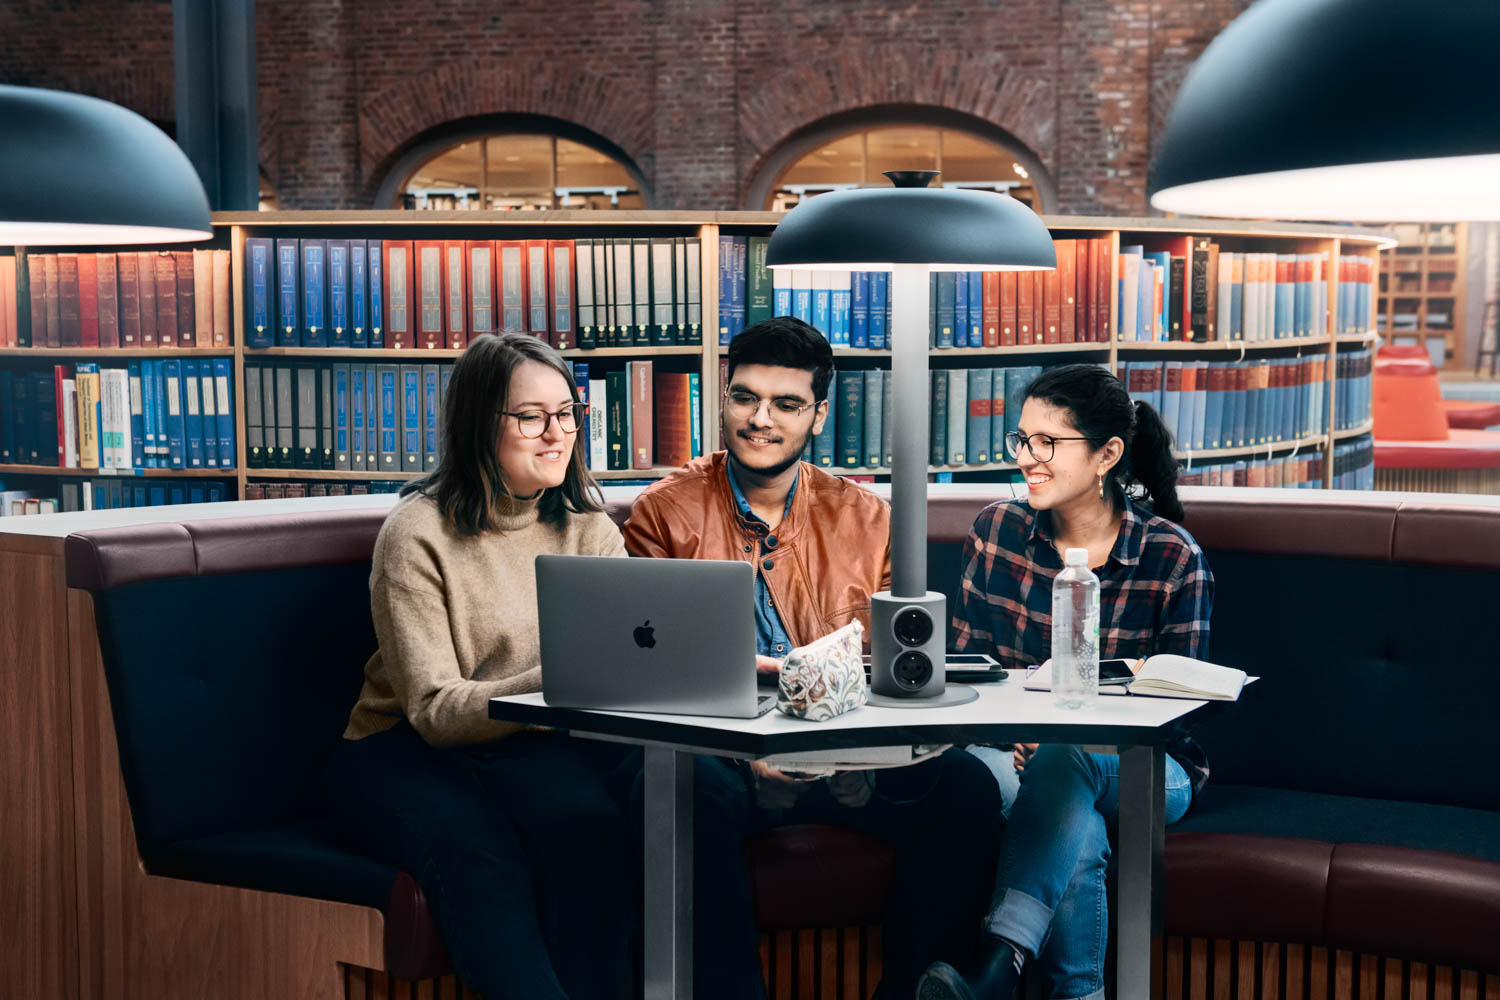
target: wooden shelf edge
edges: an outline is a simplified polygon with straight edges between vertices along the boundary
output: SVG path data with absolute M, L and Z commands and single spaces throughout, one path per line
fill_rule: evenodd
M 1121 341 L 1114 344 L 1117 350 L 1123 352 L 1161 352 L 1168 353 L 1198 351 L 1216 352 L 1233 354 L 1243 350 L 1248 352 L 1320 346 L 1326 346 L 1330 341 L 1329 335 L 1320 336 L 1249 341 L 1240 340 L 1195 342 L 1173 341 L 1131 342 Z
M 1333 435 L 1335 441 L 1340 441 L 1372 433 L 1374 428 L 1374 421 L 1371 419 L 1353 428 L 1335 431 Z
M 1190 452 L 1173 450 L 1174 457 L 1195 464 L 1233 458 L 1245 458 L 1288 451 L 1315 450 L 1322 449 L 1327 443 L 1326 434 L 1316 436 L 1258 445 Z
M 129 358 L 214 357 L 230 357 L 236 352 L 233 344 L 219 347 L 171 348 L 105 348 L 83 347 L 78 348 L 14 347 L 0 348 L 0 357 L 71 358 L 76 357 Z
M 104 478 L 108 479 L 157 478 L 191 478 L 224 479 L 236 478 L 239 470 L 233 468 L 225 469 L 168 469 L 154 468 L 127 470 L 104 470 L 24 464 L 0 464 L 0 474 L 53 476 L 73 478 Z

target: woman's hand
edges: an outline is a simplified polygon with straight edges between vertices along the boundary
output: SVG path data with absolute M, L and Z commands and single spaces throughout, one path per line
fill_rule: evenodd
M 793 806 L 807 783 L 793 778 L 762 761 L 752 761 L 750 765 L 754 780 L 757 804 L 765 808 L 785 809 Z
M 833 799 L 841 805 L 850 808 L 858 808 L 866 804 L 871 797 L 873 788 L 873 772 L 860 770 L 838 772 L 826 780 L 829 792 Z
M 1017 773 L 1023 772 L 1039 745 L 1035 743 L 1019 743 L 1014 745 L 1013 756 L 1014 767 Z
M 768 677 L 776 677 L 780 675 L 782 665 L 784 661 L 780 659 L 761 655 L 756 655 L 755 659 L 757 675 L 763 678 Z

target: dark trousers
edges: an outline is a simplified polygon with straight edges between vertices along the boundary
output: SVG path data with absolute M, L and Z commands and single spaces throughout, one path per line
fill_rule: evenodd
M 458 977 L 489 1000 L 627 998 L 635 993 L 631 944 L 639 922 L 631 872 L 637 863 L 620 803 L 606 788 L 626 751 L 606 744 L 589 744 L 558 733 L 522 733 L 478 747 L 434 748 L 404 722 L 389 730 L 358 741 L 341 741 L 325 771 L 326 793 L 337 822 L 357 848 L 411 873 L 422 887 Z
M 805 823 L 828 823 L 853 828 L 894 846 L 895 861 L 883 935 L 883 973 L 877 998 L 910 998 L 920 973 L 934 960 L 963 961 L 976 940 L 979 919 L 988 901 L 987 873 L 993 869 L 1003 826 L 998 788 L 986 765 L 961 749 L 953 749 L 923 764 L 877 771 L 875 793 L 864 806 L 851 808 L 837 804 L 821 781 L 811 786 L 789 810 L 758 809 L 744 771 L 732 763 L 701 755 L 695 758 L 694 854 L 694 996 L 723 1000 L 759 1000 L 765 996 L 750 889 L 740 856 L 744 839 L 769 827 Z M 638 779 L 632 797 L 635 822 L 641 817 L 641 785 Z

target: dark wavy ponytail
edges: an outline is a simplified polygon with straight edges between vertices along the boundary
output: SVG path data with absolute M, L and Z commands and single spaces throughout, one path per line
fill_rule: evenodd
M 1112 437 L 1119 437 L 1125 446 L 1122 457 L 1109 472 L 1111 504 L 1119 510 L 1126 495 L 1138 502 L 1144 502 L 1154 514 L 1181 524 L 1185 514 L 1175 488 L 1179 470 L 1171 451 L 1172 436 L 1153 407 L 1144 401 L 1133 401 L 1119 380 L 1097 365 L 1073 364 L 1048 369 L 1028 386 L 1024 398 L 1036 398 L 1066 411 L 1080 435 L 1090 438 L 1096 447 L 1101 447 Z

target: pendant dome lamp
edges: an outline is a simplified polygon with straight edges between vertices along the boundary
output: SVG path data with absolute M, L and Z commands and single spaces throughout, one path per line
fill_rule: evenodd
M 1258 0 L 1211 42 L 1187 74 L 1171 111 L 1151 171 L 1151 206 L 1178 214 L 1295 220 L 1500 220 L 1500 106 L 1493 69 L 1500 44 L 1500 3 L 1495 0 Z
M 929 273 L 937 271 L 1051 270 L 1056 267 L 1055 248 L 1045 222 L 1026 206 L 1008 195 L 964 189 L 927 188 L 937 171 L 888 171 L 893 187 L 829 192 L 801 202 L 786 215 L 769 238 L 766 266 L 771 269 L 890 271 L 892 400 L 891 511 L 891 590 L 873 595 L 871 610 L 871 702 L 891 707 L 929 707 L 958 704 L 978 698 L 972 687 L 945 686 L 944 661 L 948 621 L 945 594 L 926 590 L 927 462 L 929 451 Z
M 0 85 L 0 245 L 14 246 L 135 244 L 202 240 L 212 236 L 210 206 L 199 176 L 182 150 L 165 134 L 140 115 L 104 100 L 60 91 Z

